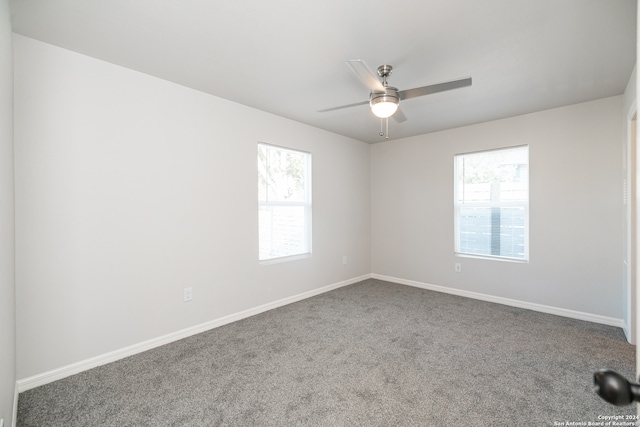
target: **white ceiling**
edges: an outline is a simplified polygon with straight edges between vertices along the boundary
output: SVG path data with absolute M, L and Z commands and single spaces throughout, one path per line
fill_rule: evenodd
M 473 86 L 404 101 L 400 104 L 408 120 L 401 124 L 389 121 L 391 140 L 611 96 L 623 93 L 636 61 L 636 0 L 325 0 L 321 1 L 281 0 L 11 0 L 14 32 L 282 116 L 370 143 L 383 140 L 378 134 L 381 122 L 364 106 L 324 113 L 317 110 L 368 100 L 368 91 L 347 67 L 345 60 L 361 58 L 373 69 L 386 62 L 395 68 L 389 82 L 401 90 L 472 76 Z

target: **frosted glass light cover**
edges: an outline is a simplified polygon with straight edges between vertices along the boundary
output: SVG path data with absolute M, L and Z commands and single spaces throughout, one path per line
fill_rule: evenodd
M 398 103 L 388 102 L 379 102 L 372 105 L 371 107 L 373 114 L 380 118 L 387 118 L 393 115 L 397 111 L 398 107 Z

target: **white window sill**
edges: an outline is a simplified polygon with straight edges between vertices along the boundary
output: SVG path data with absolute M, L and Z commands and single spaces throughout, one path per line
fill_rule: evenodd
M 281 263 L 309 258 L 311 257 L 311 253 L 304 253 L 306 254 L 301 254 L 282 257 L 263 260 L 259 260 L 259 264 L 262 265 L 268 265 Z
M 529 259 L 510 258 L 504 257 L 493 256 L 474 254 L 460 253 L 453 253 L 457 257 L 465 258 L 480 259 L 492 260 L 509 262 L 518 263 L 528 263 Z

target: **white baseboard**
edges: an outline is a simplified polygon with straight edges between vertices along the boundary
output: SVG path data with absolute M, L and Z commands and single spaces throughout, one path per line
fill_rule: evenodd
M 146 341 L 101 355 L 26 378 L 17 380 L 16 385 L 18 392 L 23 392 L 30 389 L 103 365 L 167 344 L 200 333 L 249 317 L 302 300 L 371 278 L 371 274 L 367 274 L 306 292 L 226 316 Z
M 19 389 L 18 388 L 17 381 L 14 387 L 14 389 L 13 412 L 12 417 L 11 427 L 16 427 L 17 420 L 18 406 Z
M 203 332 L 246 318 L 283 306 L 299 301 L 371 278 L 449 294 L 511 306 L 597 323 L 623 328 L 623 320 L 614 318 L 533 303 L 500 297 L 420 282 L 372 273 L 361 276 L 306 292 L 223 317 L 130 346 L 46 372 L 16 381 L 16 394 L 14 412 L 14 421 L 17 413 L 17 394 L 24 391 L 112 362 Z
M 377 274 L 374 273 L 370 276 L 375 279 L 401 284 L 434 291 L 451 294 L 484 301 L 521 308 L 581 320 L 623 328 L 623 320 L 599 315 L 582 312 L 523 301 L 500 297 L 470 291 L 430 284 L 404 279 Z
M 623 318 L 622 323 L 622 328 L 626 338 L 629 343 L 633 345 L 636 345 L 636 339 L 635 335 L 627 322 Z

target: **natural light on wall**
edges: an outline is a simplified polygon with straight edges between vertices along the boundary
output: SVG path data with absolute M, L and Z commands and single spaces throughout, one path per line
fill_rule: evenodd
M 311 154 L 260 143 L 258 147 L 258 194 L 259 216 L 259 261 L 283 260 L 292 257 L 304 256 L 311 253 Z
M 529 201 L 528 189 L 529 176 L 528 145 L 511 148 L 455 155 L 455 254 L 528 261 L 528 223 Z

